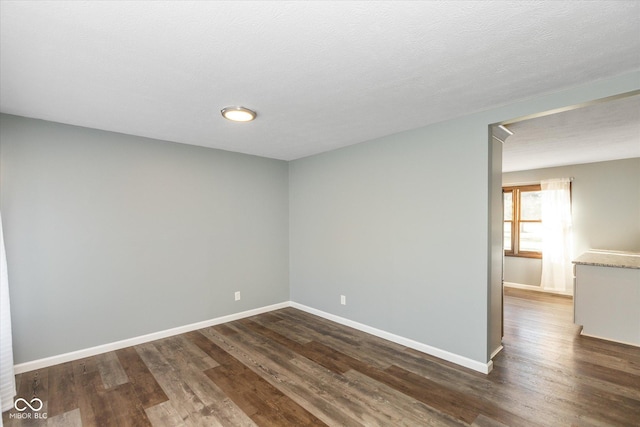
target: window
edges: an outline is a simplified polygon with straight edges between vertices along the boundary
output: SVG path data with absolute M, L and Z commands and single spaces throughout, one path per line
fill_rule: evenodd
M 529 185 L 525 186 L 503 187 L 504 217 L 504 252 L 506 256 L 514 256 L 536 258 L 542 258 L 542 238 L 541 205 L 542 194 L 540 185 Z

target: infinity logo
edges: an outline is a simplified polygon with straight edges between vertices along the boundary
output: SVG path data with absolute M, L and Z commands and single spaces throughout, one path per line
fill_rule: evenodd
M 41 399 L 35 397 L 29 402 L 23 398 L 19 398 L 15 400 L 14 404 L 14 408 L 18 411 L 22 412 L 29 408 L 33 411 L 39 411 L 43 408 L 43 403 Z M 18 405 L 21 402 L 25 405 L 21 407 Z M 35 401 L 35 405 L 31 406 L 33 405 Z

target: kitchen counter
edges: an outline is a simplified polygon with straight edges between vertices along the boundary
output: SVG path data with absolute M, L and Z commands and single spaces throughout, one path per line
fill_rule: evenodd
M 590 250 L 581 255 L 573 261 L 574 264 L 598 266 L 603 267 L 612 267 L 625 268 L 640 269 L 640 253 L 618 251 L 596 250 Z
M 589 336 L 637 346 L 640 346 L 640 253 L 597 250 L 591 250 L 584 253 L 574 260 L 574 323 L 582 326 L 581 335 Z

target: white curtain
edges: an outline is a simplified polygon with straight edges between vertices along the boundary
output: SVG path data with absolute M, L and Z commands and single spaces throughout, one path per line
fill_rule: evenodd
M 570 188 L 571 182 L 570 178 L 561 178 L 541 181 L 542 199 L 542 268 L 541 287 L 545 290 L 567 294 L 573 294 L 572 252 L 572 236 L 571 199 Z
M 12 344 L 11 321 L 9 299 L 9 291 L 7 265 L 1 215 L 0 216 L 0 319 L 0 405 L 2 412 L 13 408 L 13 399 L 16 394 L 14 370 L 13 369 L 13 355 Z

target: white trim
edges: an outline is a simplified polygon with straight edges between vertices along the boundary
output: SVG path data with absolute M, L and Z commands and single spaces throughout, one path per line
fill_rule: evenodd
M 581 336 L 603 340 L 617 343 L 636 347 L 640 347 L 640 344 L 608 338 L 601 337 L 601 336 L 584 333 L 584 329 L 582 329 L 580 333 Z
M 528 290 L 545 293 L 555 294 L 569 296 L 574 296 L 569 292 L 564 292 L 552 290 L 543 289 L 542 287 L 538 286 L 522 284 L 510 282 L 503 282 L 505 288 L 506 287 L 520 289 Z
M 509 182 L 509 183 L 504 182 L 502 183 L 502 187 L 516 187 L 525 186 L 536 185 L 540 185 L 540 180 L 536 180 L 538 181 L 519 182 L 513 183 Z M 513 171 L 511 172 L 515 172 L 517 171 Z M 510 172 L 506 172 L 504 173 L 508 173 Z
M 258 308 L 182 326 L 110 343 L 58 355 L 36 360 L 18 364 L 14 366 L 15 374 L 18 374 L 92 356 L 168 337 L 204 328 L 272 311 L 290 306 L 290 301 L 283 302 Z
M 120 349 L 200 329 L 268 312 L 288 307 L 292 307 L 358 330 L 368 333 L 459 365 L 486 374 L 490 373 L 493 367 L 493 362 L 482 363 L 465 357 L 369 326 L 291 301 L 284 302 L 212 319 L 127 339 L 80 350 L 14 365 L 15 374 L 27 372 Z M 502 349 L 502 345 L 492 356 Z
M 484 363 L 422 343 L 372 327 L 335 315 L 294 302 L 291 302 L 291 307 L 316 315 L 335 322 L 376 336 L 405 346 L 439 358 L 485 374 L 490 373 L 493 367 L 493 362 L 491 361 Z
M 493 359 L 499 352 L 503 350 L 503 346 L 501 345 L 499 345 L 498 348 L 497 348 L 491 353 L 490 358 L 491 359 Z

